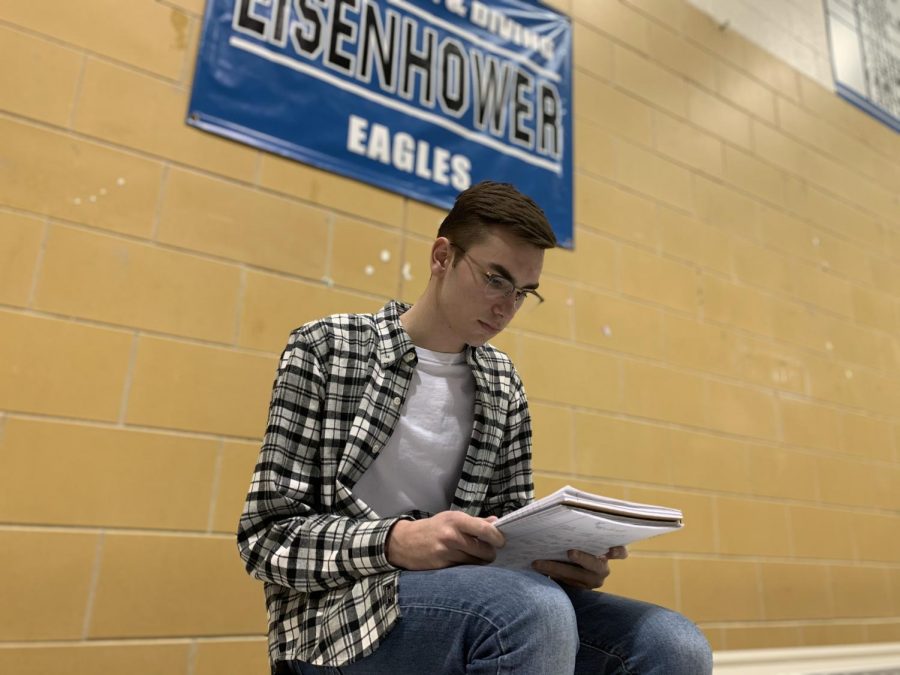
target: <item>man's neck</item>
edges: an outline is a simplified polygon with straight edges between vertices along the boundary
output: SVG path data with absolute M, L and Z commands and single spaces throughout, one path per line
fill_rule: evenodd
M 412 307 L 400 316 L 401 323 L 415 346 L 437 352 L 453 353 L 462 351 L 466 347 L 453 336 L 449 326 L 431 302 L 426 292 Z

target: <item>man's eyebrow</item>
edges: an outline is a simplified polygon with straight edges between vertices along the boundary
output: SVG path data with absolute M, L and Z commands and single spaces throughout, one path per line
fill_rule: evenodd
M 522 286 L 518 286 L 512 275 L 504 266 L 497 263 L 490 263 L 489 267 L 505 278 L 518 288 L 525 290 L 535 290 L 539 287 L 539 283 L 529 284 Z

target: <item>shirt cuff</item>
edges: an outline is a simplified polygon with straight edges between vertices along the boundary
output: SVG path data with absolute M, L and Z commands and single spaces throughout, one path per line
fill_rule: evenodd
M 396 523 L 401 520 L 413 520 L 412 516 L 400 516 L 386 519 L 365 520 L 359 521 L 354 536 L 354 540 L 362 543 L 355 555 L 360 572 L 365 575 L 394 571 L 399 569 L 388 561 L 387 554 L 387 541 L 391 530 Z

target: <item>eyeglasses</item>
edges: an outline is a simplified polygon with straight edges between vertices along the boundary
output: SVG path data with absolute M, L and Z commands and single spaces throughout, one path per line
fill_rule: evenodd
M 514 296 L 514 306 L 517 310 L 527 304 L 528 308 L 534 308 L 544 302 L 544 298 L 533 289 L 516 287 L 508 278 L 497 273 L 488 271 L 483 265 L 469 255 L 465 249 L 451 242 L 451 246 L 458 249 L 473 270 L 483 275 L 485 296 L 490 299 L 495 300 L 507 299 Z

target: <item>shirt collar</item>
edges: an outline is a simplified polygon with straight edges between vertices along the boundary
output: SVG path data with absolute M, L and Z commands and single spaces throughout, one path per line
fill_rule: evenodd
M 375 316 L 375 321 L 379 338 L 379 344 L 378 353 L 381 364 L 385 367 L 389 366 L 409 353 L 415 354 L 413 343 L 400 322 L 400 315 L 407 311 L 412 305 L 393 300 L 385 305 Z

